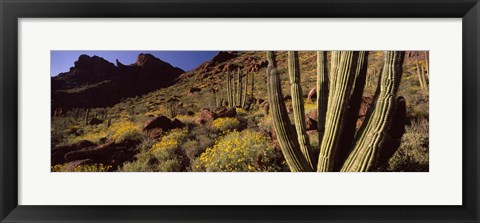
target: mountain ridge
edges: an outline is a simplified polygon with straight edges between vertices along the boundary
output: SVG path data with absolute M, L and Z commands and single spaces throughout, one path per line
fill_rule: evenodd
M 68 72 L 64 72 L 51 78 L 52 88 L 52 111 L 56 108 L 89 107 L 110 106 L 125 98 L 141 95 L 149 92 L 158 89 L 171 85 L 180 74 L 185 73 L 181 68 L 175 67 L 168 63 L 150 54 L 139 54 L 135 63 L 129 65 L 125 65 L 116 60 L 116 65 L 103 58 L 98 56 L 81 55 Z

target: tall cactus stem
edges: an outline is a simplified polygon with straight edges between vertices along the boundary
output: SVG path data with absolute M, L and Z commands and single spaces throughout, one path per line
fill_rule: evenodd
M 276 66 L 275 55 L 274 51 L 267 51 L 267 58 L 268 62 L 267 73 L 267 86 L 269 97 L 270 109 L 271 109 L 274 128 L 276 132 L 279 144 L 283 154 L 289 167 L 292 172 L 308 172 L 313 171 L 313 167 L 307 160 L 301 151 L 295 130 L 291 123 L 287 113 L 283 98 L 280 79 Z
M 85 117 L 84 121 L 86 125 L 88 124 L 89 116 L 89 111 L 91 111 L 87 108 L 85 113 Z
M 364 51 L 332 51 L 331 68 L 331 85 L 329 89 L 328 107 L 327 109 L 325 127 L 325 131 L 320 148 L 320 152 L 317 167 L 317 171 L 322 172 L 329 172 L 333 171 L 337 153 L 340 147 L 345 119 L 345 115 L 347 114 L 350 97 L 352 93 L 355 79 L 359 70 L 356 65 L 363 59 Z
M 228 106 L 231 107 L 232 107 L 231 90 L 232 92 L 231 85 L 231 81 L 230 74 L 231 73 L 227 72 L 227 96 Z
M 254 98 L 254 73 L 251 73 L 251 97 Z
M 416 66 L 417 74 L 421 88 L 424 91 L 426 91 L 426 88 L 423 76 L 423 73 L 421 69 L 420 68 L 419 63 L 417 58 L 416 62 Z
M 317 120 L 318 140 L 320 146 L 325 130 L 325 122 L 328 103 L 329 83 L 328 72 L 326 64 L 327 62 L 326 51 L 317 51 L 317 88 L 316 86 L 317 96 L 316 100 L 317 108 L 317 112 L 318 122 Z
M 241 98 L 243 94 L 242 93 L 242 87 L 243 89 L 242 81 L 242 77 L 240 73 L 240 68 L 238 68 L 237 71 L 238 86 L 237 87 L 238 90 L 237 95 L 237 106 L 241 106 L 242 100 L 242 98 Z
M 242 99 L 241 107 L 244 108 L 245 108 L 246 104 L 248 88 L 248 73 L 246 73 L 245 76 L 245 85 L 243 94 Z
M 236 76 L 234 73 L 232 76 L 233 81 L 232 82 L 232 107 L 236 107 L 236 102 L 237 102 L 236 98 L 236 94 L 237 90 L 236 87 L 237 79 L 236 81 Z
M 306 126 L 304 110 L 304 103 L 302 94 L 300 70 L 298 55 L 298 51 L 288 51 L 288 67 L 291 89 L 292 100 L 292 104 L 295 127 L 300 148 L 307 161 L 313 168 L 313 164 L 312 160 L 313 154 L 308 141 L 308 137 L 306 133 Z
M 374 170 L 376 162 L 382 149 L 383 142 L 391 138 L 389 132 L 394 121 L 394 115 L 397 101 L 396 97 L 402 73 L 402 67 L 405 51 L 387 51 L 385 54 L 385 60 L 377 97 L 374 105 L 372 111 L 366 119 L 364 125 L 360 131 L 352 151 L 343 165 L 340 171 L 347 172 L 361 172 Z

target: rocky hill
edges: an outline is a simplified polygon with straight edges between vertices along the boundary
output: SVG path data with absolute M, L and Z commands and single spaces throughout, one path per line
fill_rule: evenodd
M 185 72 L 181 69 L 173 66 L 157 58 L 150 54 L 139 54 L 136 63 L 129 65 L 125 65 L 117 61 L 115 65 L 100 57 L 96 56 L 81 55 L 68 72 L 62 73 L 57 76 L 51 78 L 52 84 L 52 110 L 59 108 L 66 108 L 81 107 L 86 108 L 111 106 L 126 98 L 144 94 L 163 87 L 170 86 L 178 76 Z

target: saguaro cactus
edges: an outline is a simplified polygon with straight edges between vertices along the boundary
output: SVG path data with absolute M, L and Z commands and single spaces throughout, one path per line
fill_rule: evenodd
M 302 172 L 313 171 L 313 167 L 311 163 L 309 163 L 304 155 L 301 151 L 294 127 L 291 124 L 287 113 L 285 104 L 283 102 L 283 97 L 281 89 L 281 84 L 278 72 L 276 68 L 275 53 L 271 51 L 267 51 L 267 58 L 268 62 L 267 73 L 267 87 L 274 126 L 280 146 L 289 167 L 292 172 Z
M 320 154 L 317 163 L 307 160 L 308 156 L 302 153 L 301 140 L 299 136 L 302 132 L 298 112 L 303 112 L 300 105 L 295 105 L 294 113 L 296 132 L 288 117 L 283 99 L 278 72 L 276 68 L 275 56 L 274 52 L 267 52 L 268 66 L 267 70 L 268 82 L 267 86 L 273 121 L 279 144 L 291 171 L 313 171 L 313 166 L 317 166 L 317 171 L 372 171 L 391 157 L 400 144 L 400 139 L 404 132 L 405 118 L 405 102 L 402 97 L 396 98 L 401 76 L 404 53 L 395 51 L 385 52 L 385 61 L 382 74 L 377 89 L 375 100 L 362 126 L 355 137 L 355 125 L 365 83 L 368 52 L 340 51 L 332 52 L 330 82 L 328 82 L 324 62 L 324 53 L 318 53 L 317 88 L 317 105 L 319 111 L 325 103 L 322 99 L 328 98 L 324 125 L 325 133 L 320 144 Z M 294 72 L 298 63 L 293 52 L 289 52 L 289 68 L 292 87 L 292 101 L 299 101 L 297 96 L 298 90 L 292 86 L 299 86 L 299 74 Z M 328 89 L 328 96 L 324 91 L 323 87 Z
M 306 127 L 304 109 L 304 101 L 303 101 L 300 75 L 300 71 L 298 57 L 298 52 L 294 51 L 288 51 L 288 68 L 291 88 L 292 100 L 292 105 L 297 136 L 300 148 L 308 163 L 312 164 L 312 158 L 313 154 L 308 141 L 308 137 L 306 133 Z

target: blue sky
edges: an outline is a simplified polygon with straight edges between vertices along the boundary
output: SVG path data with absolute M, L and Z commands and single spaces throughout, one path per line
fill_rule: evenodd
M 202 63 L 211 59 L 218 51 L 71 51 L 63 50 L 61 51 L 51 51 L 51 68 L 50 75 L 55 76 L 60 73 L 69 71 L 70 67 L 74 66 L 74 63 L 80 55 L 85 54 L 91 56 L 97 55 L 115 64 L 115 60 L 118 59 L 123 64 L 128 65 L 134 63 L 139 53 L 149 53 L 160 59 L 184 70 L 187 71 L 195 68 Z

